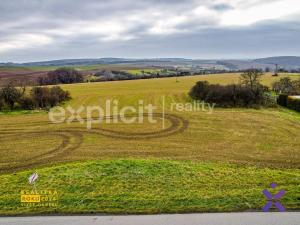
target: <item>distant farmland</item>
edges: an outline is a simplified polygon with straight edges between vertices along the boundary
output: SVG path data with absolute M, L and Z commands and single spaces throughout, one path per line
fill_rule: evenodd
M 37 83 L 37 79 L 40 77 L 45 77 L 49 71 L 54 70 L 62 66 L 40 66 L 16 67 L 0 66 L 0 86 L 11 81 L 27 83 L 32 85 Z M 68 67 L 75 68 L 83 73 L 83 75 L 88 75 L 96 73 L 105 70 L 112 70 L 127 71 L 134 75 L 141 74 L 141 71 L 150 72 L 156 71 L 160 71 L 160 69 L 155 69 L 146 67 L 130 65 L 117 65 L 103 64 L 101 65 L 75 65 L 65 66 Z

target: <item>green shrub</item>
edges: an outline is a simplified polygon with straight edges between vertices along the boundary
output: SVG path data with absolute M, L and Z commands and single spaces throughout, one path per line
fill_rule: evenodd
M 58 102 L 57 103 L 63 102 L 63 101 L 71 99 L 70 98 L 70 93 L 68 91 L 64 91 L 61 87 L 57 86 L 55 86 L 50 89 L 50 95 L 53 96 L 58 99 Z
M 274 96 L 273 94 L 269 92 L 265 92 L 264 94 L 264 98 L 265 100 L 264 105 L 267 107 L 276 107 L 278 106 L 277 102 L 277 98 L 275 94 Z
M 19 89 L 15 87 L 11 84 L 9 84 L 7 85 L 1 89 L 1 93 L 0 93 L 6 105 L 12 110 L 14 107 L 15 103 L 17 103 L 19 101 L 23 94 Z
M 56 86 L 51 88 L 45 87 L 34 87 L 31 91 L 31 97 L 35 103 L 36 106 L 40 108 L 47 108 L 55 106 L 64 101 L 70 99 L 70 95 L 68 91 L 66 91 L 62 90 L 59 86 Z

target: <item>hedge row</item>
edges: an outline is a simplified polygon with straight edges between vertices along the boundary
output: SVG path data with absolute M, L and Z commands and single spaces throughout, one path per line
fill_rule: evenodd
M 224 85 L 210 84 L 206 81 L 198 81 L 195 86 L 193 86 L 189 94 L 193 99 L 204 101 L 208 103 L 215 103 L 219 107 L 252 107 L 265 106 L 270 107 L 276 104 L 276 99 L 271 100 L 273 99 L 268 93 L 268 88 L 259 84 L 252 88 L 250 85 L 242 85 L 238 84 Z
M 47 109 L 55 106 L 62 102 L 71 99 L 69 91 L 65 91 L 58 86 L 50 87 L 52 88 L 44 87 L 33 87 L 30 91 L 26 91 L 25 87 L 21 89 L 12 86 L 10 84 L 0 89 L 0 111 L 9 109 L 12 110 L 15 108 L 21 109 L 30 110 L 41 108 Z

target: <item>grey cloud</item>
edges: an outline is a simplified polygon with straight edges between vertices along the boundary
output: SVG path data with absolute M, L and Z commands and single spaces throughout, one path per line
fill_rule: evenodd
M 155 38 L 147 36 L 127 42 L 123 42 L 99 44 L 97 41 L 97 36 L 86 36 L 80 35 L 66 42 L 62 41 L 45 48 L 35 48 L 24 51 L 19 51 L 11 52 L 5 56 L 9 59 L 16 61 L 30 61 L 60 58 L 64 58 L 101 57 L 176 57 L 199 58 L 251 58 L 268 56 L 273 55 L 299 55 L 300 49 L 298 42 L 298 38 L 300 35 L 300 30 L 292 28 L 300 24 L 296 24 L 290 25 L 285 23 L 273 24 L 255 26 L 245 29 L 212 29 L 190 34 L 180 34 L 169 37 L 159 37 Z M 37 59 L 36 55 L 40 56 Z
M 1 0 L 0 9 L 0 62 L 11 61 L 31 61 L 64 58 L 115 57 L 179 57 L 210 58 L 239 57 L 246 58 L 259 56 L 287 54 L 292 55 L 299 54 L 300 49 L 297 38 L 300 34 L 300 23 L 296 22 L 299 18 L 297 14 L 289 20 L 284 21 L 278 20 L 265 22 L 243 27 L 218 27 L 219 15 L 226 11 L 234 10 L 234 6 L 229 3 L 219 3 L 213 0 L 147 0 L 143 1 L 123 0 L 114 0 L 108 1 L 100 0 L 34 0 L 30 1 L 22 0 Z M 33 35 L 46 39 L 40 43 L 29 43 L 24 47 L 21 40 L 24 35 Z M 270 0 L 250 0 L 246 1 L 237 1 L 242 7 L 246 7 L 270 2 Z M 161 29 L 167 29 L 169 25 L 174 31 L 166 34 L 154 34 L 150 32 L 153 27 L 163 25 Z M 204 6 L 210 14 L 202 16 L 196 16 L 191 12 L 199 6 Z M 1 52 L 1 44 L 5 46 L 8 50 Z M 21 46 L 15 48 L 16 43 Z M 105 40 L 110 38 L 114 41 Z
M 228 4 L 215 4 L 217 5 L 213 5 L 211 8 L 218 11 L 224 11 L 232 9 L 234 9 L 234 7 Z

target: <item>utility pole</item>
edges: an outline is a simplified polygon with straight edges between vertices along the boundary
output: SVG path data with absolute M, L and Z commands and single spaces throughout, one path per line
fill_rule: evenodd
M 275 72 L 273 76 L 278 76 L 278 64 L 275 64 Z

